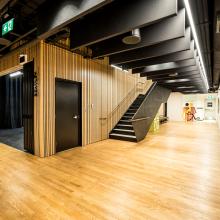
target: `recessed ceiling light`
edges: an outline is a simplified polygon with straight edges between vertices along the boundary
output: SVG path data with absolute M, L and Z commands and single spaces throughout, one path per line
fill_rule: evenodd
M 192 93 L 199 92 L 199 90 L 187 90 L 183 92 Z
M 176 88 L 180 89 L 186 89 L 195 88 L 195 86 L 181 86 Z
M 165 80 L 166 83 L 171 83 L 182 82 L 186 82 L 191 80 L 189 79 L 177 79 L 173 80 Z
M 178 73 L 173 73 L 169 74 L 170 77 L 174 77 L 178 76 Z

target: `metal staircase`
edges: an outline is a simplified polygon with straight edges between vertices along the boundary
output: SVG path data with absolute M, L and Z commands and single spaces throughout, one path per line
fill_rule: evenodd
M 121 118 L 117 124 L 113 129 L 110 134 L 110 138 L 122 140 L 132 141 L 136 142 L 137 141 L 133 127 L 131 119 L 135 114 L 139 108 L 145 97 L 145 95 L 141 95 L 143 94 L 139 95 L 131 105 L 129 108 Z
M 124 140 L 126 141 L 137 142 L 141 140 L 145 137 L 148 132 L 153 121 L 159 109 L 161 104 L 166 102 L 170 94 L 170 90 L 157 85 L 155 82 L 150 88 L 145 95 L 139 95 L 124 114 L 116 125 L 112 130 L 108 136 L 112 139 Z

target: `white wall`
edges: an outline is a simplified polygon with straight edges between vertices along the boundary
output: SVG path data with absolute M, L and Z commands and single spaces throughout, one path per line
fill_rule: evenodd
M 216 102 L 217 107 L 216 110 L 217 108 L 216 112 L 217 116 L 217 121 L 220 129 L 220 90 L 218 91 L 217 104 Z
M 187 102 L 189 103 L 193 103 L 193 104 L 196 109 L 197 113 L 196 112 L 196 117 L 198 117 L 202 120 L 211 115 L 213 116 L 213 119 L 216 118 L 218 122 L 220 128 L 220 109 L 218 113 L 217 112 L 217 95 L 215 94 L 200 94 L 184 95 L 180 93 L 176 92 L 175 93 L 171 93 L 167 103 L 168 103 L 168 116 L 170 121 L 183 121 L 183 108 Z M 213 109 L 215 110 L 211 110 L 211 108 L 207 108 L 207 101 L 208 101 L 211 100 L 215 101 L 214 104 Z M 220 89 L 219 91 L 219 100 L 220 98 Z
M 174 93 L 171 93 L 167 103 L 167 112 L 169 120 L 170 121 L 183 121 L 183 94 L 176 92 L 172 92 Z

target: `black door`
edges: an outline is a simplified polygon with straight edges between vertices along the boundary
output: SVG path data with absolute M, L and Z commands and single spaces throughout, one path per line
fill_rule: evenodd
M 56 152 L 66 150 L 81 145 L 81 88 L 81 83 L 67 80 L 60 79 L 56 79 L 56 102 L 55 106 L 56 116 L 56 125 L 55 123 L 56 131 Z
M 24 135 L 24 149 L 28 152 L 34 154 L 34 62 L 32 61 L 25 64 L 24 63 L 23 72 L 23 117 Z

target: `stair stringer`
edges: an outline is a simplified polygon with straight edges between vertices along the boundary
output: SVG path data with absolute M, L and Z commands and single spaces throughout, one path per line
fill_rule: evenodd
M 148 91 L 143 102 L 135 114 L 132 119 L 132 123 L 133 127 L 136 137 L 137 141 L 140 141 L 144 139 L 147 134 L 154 119 L 162 103 L 168 102 L 167 101 L 171 92 L 172 91 L 168 89 L 160 86 L 155 83 L 154 83 Z

